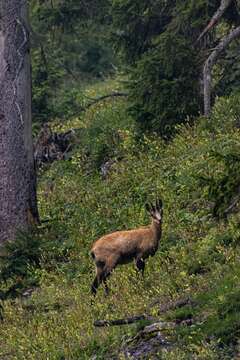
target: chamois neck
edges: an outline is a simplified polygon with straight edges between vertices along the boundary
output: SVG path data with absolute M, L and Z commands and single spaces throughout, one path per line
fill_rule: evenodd
M 151 228 L 153 232 L 155 241 L 158 242 L 159 242 L 160 238 L 161 238 L 162 230 L 162 222 L 159 223 L 154 220 L 153 221 L 152 219 Z

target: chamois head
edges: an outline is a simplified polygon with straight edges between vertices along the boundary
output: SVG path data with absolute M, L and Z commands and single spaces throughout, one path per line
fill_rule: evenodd
M 153 221 L 157 223 L 157 224 L 161 224 L 162 220 L 163 213 L 162 204 L 162 200 L 157 198 L 156 203 L 154 206 L 152 203 L 148 204 L 148 202 L 145 206 L 147 211 L 150 215 Z

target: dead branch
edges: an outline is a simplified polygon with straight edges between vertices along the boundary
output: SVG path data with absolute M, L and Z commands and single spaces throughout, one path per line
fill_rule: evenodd
M 110 320 L 97 320 L 94 322 L 94 326 L 97 327 L 117 326 L 120 325 L 126 325 L 134 323 L 138 321 L 144 320 L 148 320 L 152 321 L 157 319 L 154 318 L 146 315 L 138 315 L 140 316 L 135 316 L 122 319 Z
M 174 322 L 159 321 L 157 322 L 152 324 L 144 327 L 144 330 L 143 328 L 142 333 L 146 334 L 156 332 L 163 330 L 172 329 L 176 327 L 176 323 Z
M 214 14 L 207 26 L 206 26 L 202 32 L 199 36 L 196 42 L 197 43 L 204 37 L 209 30 L 211 30 L 220 19 L 223 15 L 226 10 L 230 4 L 231 4 L 232 0 L 221 0 L 221 3 L 219 7 L 215 13 Z
M 232 41 L 240 36 L 240 26 L 233 30 L 226 36 L 222 39 L 222 41 L 217 45 L 215 49 L 207 59 L 204 65 L 203 77 L 204 89 L 204 115 L 209 118 L 211 111 L 211 97 L 212 75 L 212 71 L 213 67 L 217 61 L 218 58 L 222 51 L 226 49 L 226 48 Z
M 92 98 L 86 97 L 87 99 L 91 101 L 91 102 L 84 107 L 80 107 L 79 111 L 72 116 L 79 116 L 79 113 L 81 113 L 86 111 L 91 107 L 97 104 L 97 103 L 110 98 L 119 97 L 127 97 L 128 95 L 128 93 L 122 92 L 115 92 L 101 96 L 97 98 Z
M 92 106 L 99 102 L 109 98 L 118 97 L 127 97 L 128 95 L 127 93 L 123 92 L 115 92 L 113 93 L 101 96 L 97 98 L 93 98 L 91 99 L 90 97 L 90 99 L 92 102 L 87 105 L 86 106 L 83 110 L 85 111 L 91 107 Z

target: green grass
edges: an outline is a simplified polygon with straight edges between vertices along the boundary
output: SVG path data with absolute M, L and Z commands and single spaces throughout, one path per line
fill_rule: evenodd
M 134 335 L 138 329 L 138 325 L 98 329 L 93 326 L 93 320 L 119 318 L 144 313 L 155 298 L 174 299 L 188 295 L 195 301 L 197 305 L 166 314 L 166 319 L 182 319 L 191 315 L 196 323 L 191 328 L 181 327 L 171 335 L 176 345 L 168 352 L 161 355 L 163 359 L 230 359 L 235 350 L 239 337 L 240 300 L 239 296 L 240 215 L 237 211 L 228 218 L 214 218 L 213 208 L 221 197 L 223 210 L 229 205 L 230 197 L 224 198 L 221 193 L 223 176 L 234 173 L 235 179 L 239 181 L 239 168 L 234 161 L 234 169 L 225 160 L 221 161 L 212 154 L 221 153 L 224 159 L 230 154 L 240 154 L 240 132 L 235 126 L 234 112 L 220 111 L 228 106 L 237 107 L 238 101 L 220 100 L 215 109 L 212 119 L 213 123 L 200 119 L 195 127 L 182 127 L 173 142 L 166 145 L 156 135 L 139 138 L 136 134 L 133 121 L 127 113 L 125 100 L 120 98 L 97 104 L 79 118 L 54 126 L 63 130 L 73 127 L 81 130 L 74 150 L 68 160 L 56 162 L 40 175 L 38 192 L 41 217 L 50 220 L 40 231 L 31 246 L 28 237 L 21 243 L 20 248 L 35 246 L 36 261 L 32 261 L 32 251 L 24 251 L 24 272 L 14 273 L 15 263 L 11 263 L 12 250 L 2 267 L 8 274 L 8 278 L 1 282 L 1 290 L 5 295 L 16 283 L 23 284 L 17 295 L 21 294 L 24 287 L 38 286 L 31 297 L 9 296 L 2 303 L 4 310 L 4 319 L 0 328 L 0 357 L 12 359 L 89 359 L 95 355 L 100 359 L 114 359 L 126 337 Z M 158 253 L 147 262 L 145 279 L 137 278 L 133 264 L 117 268 L 108 281 L 112 292 L 106 298 L 101 288 L 93 303 L 89 289 L 94 276 L 94 267 L 89 254 L 92 242 L 103 234 L 116 230 L 132 228 L 149 223 L 144 207 L 145 202 L 154 200 L 156 196 L 162 196 L 164 203 L 164 215 L 163 236 Z M 111 80 L 87 90 L 88 97 L 119 88 L 117 83 Z M 102 179 L 99 169 L 101 164 L 110 159 L 116 160 L 106 180 Z M 210 193 L 209 184 L 202 183 L 202 176 L 208 177 L 210 184 L 218 190 L 214 194 Z M 155 316 L 158 312 L 158 305 L 151 307 L 151 314 Z M 229 188 L 234 196 L 234 187 L 230 181 Z

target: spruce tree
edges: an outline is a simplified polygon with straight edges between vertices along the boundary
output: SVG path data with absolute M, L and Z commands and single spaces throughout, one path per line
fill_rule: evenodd
M 182 1 L 178 0 L 158 0 L 154 1 L 140 0 L 114 0 L 112 8 L 112 14 L 114 22 L 114 35 L 116 47 L 124 56 L 130 68 L 131 75 L 129 85 L 131 104 L 130 109 L 142 130 L 158 131 L 163 137 L 168 138 L 174 134 L 176 124 L 193 120 L 195 116 L 203 111 L 203 70 L 204 62 L 210 50 L 216 43 L 216 30 L 208 31 L 199 39 L 204 29 L 219 7 L 220 2 L 215 0 Z M 224 17 L 227 22 L 233 23 L 237 21 L 234 1 L 224 12 Z

